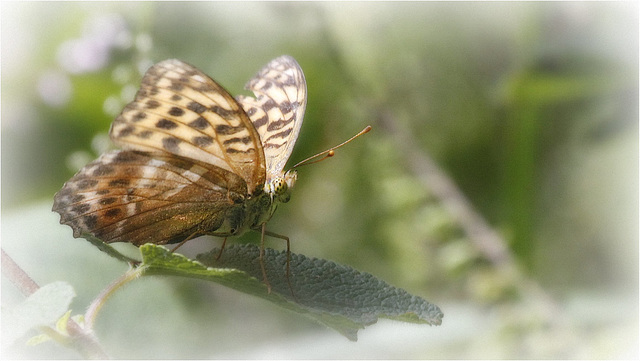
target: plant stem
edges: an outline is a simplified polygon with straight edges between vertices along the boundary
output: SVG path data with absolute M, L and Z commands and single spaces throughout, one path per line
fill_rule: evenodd
M 23 295 L 28 297 L 40 288 L 38 284 L 30 278 L 28 274 L 2 249 L 1 254 L 2 273 L 20 290 Z
M 98 295 L 90 305 L 85 314 L 85 328 L 92 331 L 98 313 L 104 304 L 119 288 L 141 276 L 146 268 L 146 267 L 135 266 L 132 267 L 120 277 L 113 282 Z

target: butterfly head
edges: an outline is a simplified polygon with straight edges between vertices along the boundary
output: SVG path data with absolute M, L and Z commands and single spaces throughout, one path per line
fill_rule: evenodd
M 281 203 L 285 203 L 289 201 L 291 191 L 297 179 L 297 172 L 294 170 L 288 170 L 284 175 L 276 177 L 269 181 L 265 185 L 265 190 L 271 197 L 272 201 L 277 201 Z

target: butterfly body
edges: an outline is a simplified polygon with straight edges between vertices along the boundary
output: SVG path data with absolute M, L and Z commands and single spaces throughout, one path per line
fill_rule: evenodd
M 217 83 L 195 68 L 178 60 L 168 60 L 157 64 L 147 71 L 134 101 L 127 105 L 111 126 L 110 138 L 124 149 L 105 153 L 87 165 L 71 178 L 55 196 L 53 210 L 61 214 L 61 223 L 71 226 L 76 238 L 88 233 L 108 242 L 129 242 L 136 245 L 176 243 L 202 235 L 211 235 L 225 237 L 239 235 L 250 229 L 260 230 L 271 217 L 280 203 L 287 202 L 296 179 L 295 171 L 282 171 L 299 133 L 306 103 L 306 85 L 302 71 L 293 58 L 284 56 L 273 60 L 248 82 L 246 87 L 254 92 L 256 98 L 241 96 L 235 99 Z

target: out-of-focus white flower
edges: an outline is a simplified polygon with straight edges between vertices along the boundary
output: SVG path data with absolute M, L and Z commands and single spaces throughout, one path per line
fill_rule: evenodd
M 58 49 L 57 58 L 60 65 L 67 71 L 74 74 L 97 71 L 107 65 L 113 48 L 118 48 L 123 49 L 131 46 L 131 34 L 123 17 L 117 14 L 110 14 L 92 18 L 86 22 L 82 37 L 65 41 Z
M 60 107 L 66 105 L 70 99 L 73 91 L 71 81 L 65 73 L 57 71 L 47 71 L 39 77 L 37 84 L 37 90 L 42 100 L 47 104 L 54 107 Z

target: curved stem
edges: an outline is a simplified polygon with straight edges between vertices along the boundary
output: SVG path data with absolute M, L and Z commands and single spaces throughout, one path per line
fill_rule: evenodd
M 85 329 L 92 330 L 98 313 L 107 300 L 121 287 L 142 275 L 146 267 L 132 267 L 120 277 L 113 282 L 98 295 L 92 302 L 86 312 L 84 317 L 85 319 Z

